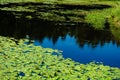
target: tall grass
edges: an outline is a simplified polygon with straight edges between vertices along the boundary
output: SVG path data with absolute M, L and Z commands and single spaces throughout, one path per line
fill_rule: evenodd
M 95 12 L 97 11 L 93 12 L 87 15 L 86 20 L 87 23 L 91 24 L 94 28 L 98 29 L 102 29 L 104 25 L 105 21 L 105 15 L 100 13 L 101 12 Z
M 94 27 L 96 29 L 104 29 L 105 25 L 104 25 L 107 18 L 110 28 L 109 29 L 112 33 L 115 39 L 115 41 L 116 39 L 119 44 L 120 42 L 120 35 L 119 37 L 120 33 L 120 6 L 116 6 L 114 7 L 109 9 L 105 9 L 102 11 L 93 11 L 88 14 L 85 19 L 87 19 L 85 21 L 90 24 L 93 26 L 91 27 Z
M 111 27 L 114 25 L 114 27 L 120 26 L 119 24 L 118 26 L 120 19 L 120 6 L 115 6 L 115 7 L 108 9 L 100 10 L 96 11 L 98 10 L 92 11 L 89 13 L 88 14 L 85 19 L 87 19 L 85 21 L 90 24 L 93 25 L 94 28 L 99 29 L 103 29 L 105 26 L 104 25 L 106 21 L 107 18 Z

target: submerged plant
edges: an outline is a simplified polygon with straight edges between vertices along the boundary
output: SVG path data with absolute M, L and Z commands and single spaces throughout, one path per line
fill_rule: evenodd
M 105 66 L 102 64 L 97 64 L 93 62 L 90 63 L 85 65 L 86 64 L 82 64 L 75 62 L 72 60 L 68 58 L 69 59 L 64 59 L 60 53 L 61 53 L 61 51 L 55 50 L 48 48 L 43 48 L 39 46 L 35 46 L 32 44 L 27 45 L 27 44 L 23 43 L 25 42 L 24 40 L 20 40 L 18 44 L 18 45 L 12 40 L 14 40 L 13 38 L 9 38 L 3 37 L 0 36 L 0 79 L 3 80 L 27 80 L 25 79 L 31 80 L 35 79 L 36 80 L 63 80 L 61 79 L 68 80 L 110 80 L 119 79 L 120 77 L 120 70 L 119 68 L 109 67 L 110 66 Z M 53 55 L 54 52 L 60 54 L 58 55 Z

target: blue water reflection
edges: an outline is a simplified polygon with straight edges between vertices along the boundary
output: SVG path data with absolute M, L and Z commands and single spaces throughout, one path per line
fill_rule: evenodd
M 104 43 L 105 44 L 101 46 L 101 44 L 97 44 L 96 47 L 93 48 L 92 46 L 86 43 L 85 43 L 83 47 L 79 47 L 79 46 L 76 41 L 75 37 L 72 37 L 69 35 L 68 34 L 64 40 L 60 37 L 58 39 L 56 43 L 57 44 L 53 44 L 52 40 L 47 38 L 44 38 L 43 42 L 41 43 L 37 40 L 36 39 L 34 44 L 36 45 L 40 45 L 44 47 L 50 47 L 48 48 L 58 49 L 63 51 L 63 57 L 66 58 L 70 58 L 74 60 L 75 61 L 82 63 L 88 63 L 92 61 L 101 62 L 103 62 L 104 65 L 108 65 L 114 67 L 120 67 L 120 47 L 117 46 L 117 44 L 112 42 L 112 41 Z
M 66 58 L 72 58 L 72 59 L 81 63 L 88 63 L 92 61 L 102 62 L 106 65 L 108 65 L 116 67 L 120 67 L 120 45 L 120 41 L 119 34 L 120 36 L 119 30 L 115 30 L 118 31 L 113 34 L 111 30 L 107 29 L 101 30 L 97 30 L 90 26 L 90 25 L 83 23 L 75 25 L 69 25 L 67 22 L 67 25 L 56 25 L 56 22 L 47 21 L 43 20 L 35 19 L 37 18 L 29 19 L 23 18 L 23 17 L 19 19 L 20 18 L 15 18 L 13 14 L 6 12 L 2 11 L 0 17 L 1 18 L 0 25 L 0 36 L 11 37 L 13 37 L 19 40 L 20 39 L 26 38 L 29 39 L 30 44 L 32 40 L 35 40 L 35 45 L 40 45 L 44 47 L 47 47 L 62 50 L 63 52 L 63 57 Z M 18 42 L 16 41 L 15 41 L 16 43 Z

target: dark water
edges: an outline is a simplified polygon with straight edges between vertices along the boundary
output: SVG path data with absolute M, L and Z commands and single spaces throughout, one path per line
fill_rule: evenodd
M 103 64 L 115 67 L 119 67 L 120 69 L 120 45 L 119 40 L 114 39 L 114 37 L 110 31 L 108 30 L 95 30 L 92 28 L 84 24 L 80 24 L 75 26 L 66 25 L 66 26 L 55 25 L 54 26 L 55 22 L 49 22 L 41 20 L 36 19 L 28 20 L 23 18 L 19 19 L 15 19 L 12 15 L 7 14 L 7 15 L 5 14 L 6 17 L 0 16 L 0 35 L 2 36 L 6 36 L 13 37 L 17 39 L 24 38 L 26 38 L 26 35 L 29 35 L 30 42 L 31 40 L 35 40 L 34 44 L 38 46 L 49 47 L 49 48 L 58 49 L 63 51 L 63 57 L 66 58 L 70 58 L 74 60 L 75 61 L 82 63 L 88 63 L 92 61 L 101 62 L 103 62 Z

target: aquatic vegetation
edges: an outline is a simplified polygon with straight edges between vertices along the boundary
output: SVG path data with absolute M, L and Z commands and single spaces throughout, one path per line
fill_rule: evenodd
M 65 59 L 62 57 L 61 52 L 61 51 L 48 48 L 43 48 L 39 46 L 35 46 L 32 44 L 30 44 L 28 45 L 23 43 L 27 41 L 28 40 L 18 40 L 20 41 L 16 44 L 14 41 L 16 40 L 13 38 L 9 38 L 0 36 L 0 74 L 0 79 L 5 80 L 17 80 L 35 79 L 46 80 L 55 80 L 60 79 L 69 80 L 67 79 L 71 80 L 75 79 L 76 80 L 82 79 L 80 80 L 90 80 L 88 79 L 95 80 L 107 80 L 120 79 L 120 69 L 108 66 L 104 66 L 103 64 L 97 64 L 94 62 L 92 62 L 88 64 L 81 64 L 70 59 L 69 58 Z M 53 55 L 53 53 L 57 53 L 59 55 Z
M 115 80 L 120 79 L 120 69 L 118 68 L 102 65 L 104 64 L 97 64 L 94 62 L 92 62 L 88 64 L 83 64 L 75 62 L 72 60 L 68 58 L 69 59 L 64 59 L 61 54 L 61 51 L 48 48 L 44 48 L 39 46 L 34 46 L 33 44 L 29 44 L 29 45 L 25 44 L 26 40 L 21 40 L 17 41 L 13 38 L 9 38 L 0 36 L 0 79 L 3 80 L 19 80 L 34 79 L 39 80 L 37 79 L 44 80 L 63 80 L 61 79 L 68 80 Z M 109 7 L 107 3 L 101 2 L 97 2 L 97 0 L 95 0 L 95 1 L 97 5 L 95 5 L 94 1 L 89 0 L 89 2 L 82 1 L 76 0 L 77 1 L 69 0 L 69 4 L 67 0 L 17 0 L 0 0 L 1 4 L 24 2 L 41 2 L 45 4 L 39 6 L 38 5 L 42 3 L 37 4 L 31 3 L 26 6 L 23 5 L 23 3 L 21 5 L 19 4 L 12 5 L 12 6 L 16 6 L 11 8 L 6 6 L 0 8 L 3 11 L 10 11 L 19 18 L 24 17 L 28 19 L 37 18 L 45 20 L 56 21 L 74 21 L 79 22 L 83 21 L 84 23 L 84 16 L 85 18 L 86 23 L 87 23 L 91 25 L 97 29 L 104 29 L 106 20 L 107 18 L 110 25 L 111 32 L 112 31 L 115 35 L 119 33 L 117 33 L 111 30 L 113 30 L 118 29 L 120 24 L 119 6 L 117 1 L 115 5 L 113 5 L 110 1 L 109 5 L 114 7 L 107 9 L 95 9 L 98 8 L 102 8 L 103 4 L 107 4 L 107 7 Z M 57 56 L 52 54 L 57 53 Z M 4 6 L 4 5 L 0 5 L 0 6 Z M 88 9 L 86 8 L 91 7 Z M 120 39 L 117 37 L 116 37 L 116 38 Z M 80 8 L 79 10 L 77 9 Z M 24 14 L 25 16 L 22 15 Z
M 5 4 L 12 3 L 25 2 L 32 2 L 36 0 L 0 0 L 0 4 Z
M 108 5 L 106 5 L 102 3 L 101 4 L 95 3 L 97 4 L 93 3 L 92 3 L 88 1 L 84 1 L 80 0 L 82 1 L 77 0 L 73 1 L 74 0 L 69 1 L 69 4 L 67 0 L 48 0 L 50 1 L 46 0 L 30 0 L 26 1 L 22 0 L 18 0 L 17 4 L 15 1 L 7 0 L 3 2 L 8 2 L 10 3 L 1 5 L 0 11 L 1 10 L 6 11 L 10 11 L 16 13 L 17 16 L 18 12 L 21 12 L 21 14 L 25 12 L 28 12 L 29 15 L 30 13 L 32 17 L 34 16 L 36 18 L 35 16 L 38 16 L 38 18 L 47 20 L 52 19 L 52 21 L 66 21 L 64 20 L 68 21 L 79 22 L 83 21 L 81 22 L 85 21 L 83 20 L 86 14 L 86 13 L 90 12 L 87 10 L 97 9 L 95 8 L 100 9 L 112 7 L 107 4 Z M 57 20 L 56 19 L 57 16 Z M 23 3 L 20 3 L 21 2 Z
M 7 3 L 8 2 L 10 3 L 8 4 L 1 5 L 1 6 L 0 10 L 5 11 L 10 11 L 14 14 L 16 18 L 25 18 L 29 19 L 36 18 L 49 21 L 55 21 L 59 23 L 59 22 L 63 22 L 64 25 L 64 22 L 69 22 L 69 24 L 73 22 L 75 22 L 75 24 L 82 23 L 89 23 L 94 26 L 92 27 L 98 28 L 96 27 L 100 28 L 104 26 L 106 14 L 103 14 L 104 10 L 103 9 L 112 7 L 113 6 L 117 6 L 112 3 L 113 2 L 105 3 L 103 2 L 105 1 L 98 2 L 100 1 L 88 0 L 80 0 L 82 1 L 77 0 L 73 1 L 74 0 L 69 0 L 69 3 L 68 0 L 25 0 L 27 1 L 22 0 L 18 0 L 18 2 L 10 0 L 5 0 L 7 1 L 1 0 Z M 117 4 L 118 4 L 118 2 L 114 3 Z M 86 15 L 86 19 L 85 17 Z M 13 4 L 10 4 L 11 3 Z
M 12 11 L 23 12 L 32 12 L 36 11 L 32 9 L 28 9 L 30 8 L 28 7 L 16 6 L 18 7 L 14 7 L 10 8 L 11 7 L 0 8 L 2 10 Z

